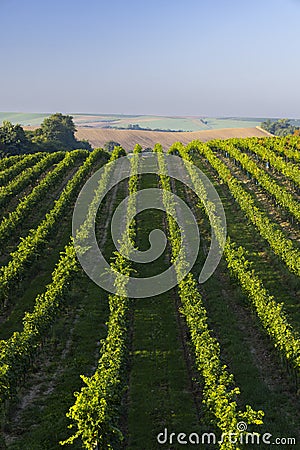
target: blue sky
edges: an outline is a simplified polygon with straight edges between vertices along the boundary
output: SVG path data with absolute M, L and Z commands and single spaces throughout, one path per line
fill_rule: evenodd
M 271 117 L 300 117 L 300 24 L 300 0 L 204 0 L 102 1 L 53 0 L 48 2 L 33 0 L 0 0 L 0 111 L 113 113 L 136 114 Z

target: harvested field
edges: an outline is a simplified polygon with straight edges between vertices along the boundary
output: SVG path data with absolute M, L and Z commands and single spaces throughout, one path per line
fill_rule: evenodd
M 229 128 L 209 130 L 190 132 L 161 132 L 151 131 L 129 130 L 120 130 L 82 127 L 78 127 L 76 134 L 77 139 L 81 140 L 84 139 L 88 140 L 94 148 L 101 147 L 108 141 L 115 141 L 120 143 L 125 150 L 132 150 L 135 144 L 140 144 L 143 148 L 152 147 L 159 141 L 165 149 L 171 146 L 174 142 L 179 141 L 186 144 L 193 140 L 197 139 L 204 142 L 214 139 L 221 139 L 255 137 L 262 137 L 271 135 L 258 127 L 246 128 Z

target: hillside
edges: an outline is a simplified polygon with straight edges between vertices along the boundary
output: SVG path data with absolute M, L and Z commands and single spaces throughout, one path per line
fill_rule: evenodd
M 258 126 L 263 121 L 268 118 L 223 117 L 215 118 L 195 116 L 168 116 L 140 115 L 96 114 L 84 114 L 70 113 L 74 120 L 75 125 L 79 127 L 107 128 L 108 126 L 114 129 L 126 129 L 131 125 L 138 125 L 143 129 L 147 128 L 151 130 L 159 129 L 163 130 L 184 131 L 199 131 L 212 129 L 229 128 L 241 128 Z M 8 120 L 15 124 L 18 123 L 24 126 L 39 126 L 45 118 L 50 116 L 50 113 L 0 112 L 0 123 L 4 120 Z
M 139 155 L 138 148 L 129 159 L 117 147 L 110 155 L 101 149 L 29 154 L 0 159 L 0 206 L 3 218 L 0 224 L 0 405 L 1 425 L 0 450 L 59 450 L 61 441 L 72 440 L 71 434 L 78 433 L 73 449 L 155 450 L 180 447 L 157 446 L 155 442 L 163 442 L 166 430 L 184 430 L 187 436 L 200 435 L 215 429 L 216 436 L 230 432 L 239 420 L 259 436 L 290 436 L 289 446 L 300 442 L 299 416 L 300 332 L 299 294 L 300 290 L 299 175 L 300 137 L 279 139 L 239 139 L 176 148 L 179 156 L 165 157 L 159 145 L 151 152 Z M 213 261 L 214 273 L 199 285 L 199 275 L 207 261 L 212 263 L 208 250 L 215 238 L 220 244 L 228 234 L 220 263 Z M 112 276 L 130 274 L 121 285 L 102 275 L 108 270 Z M 175 262 L 180 271 L 176 277 L 161 278 Z M 142 258 L 134 261 L 128 241 L 128 233 L 132 242 Z M 116 242 L 126 247 L 126 258 L 117 251 Z M 153 231 L 165 237 L 167 245 L 161 246 Z M 217 446 L 221 450 L 237 450 L 236 446 Z M 91 446 L 86 445 L 87 436 L 96 436 Z M 150 190 L 155 196 L 139 200 Z M 71 230 L 80 229 L 74 241 Z M 149 258 L 149 242 L 155 251 Z M 104 268 L 98 254 L 108 263 Z M 90 188 L 82 190 L 88 179 Z M 204 173 L 209 184 L 205 187 Z
M 128 130 L 103 129 L 97 128 L 79 127 L 75 137 L 80 140 L 85 139 L 89 141 L 94 148 L 101 147 L 108 141 L 115 141 L 120 143 L 125 150 L 131 150 L 137 142 L 144 148 L 149 147 L 153 147 L 155 143 L 160 142 L 164 148 L 168 148 L 173 142 L 179 141 L 185 144 L 197 139 L 204 142 L 214 139 L 221 139 L 255 137 L 262 137 L 270 135 L 267 132 L 257 127 L 245 128 L 228 128 L 190 132 L 162 132 L 150 131 Z

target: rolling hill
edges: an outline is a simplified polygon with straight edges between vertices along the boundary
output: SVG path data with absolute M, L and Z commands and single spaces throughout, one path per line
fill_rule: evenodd
M 132 150 L 135 144 L 140 144 L 143 148 L 152 147 L 159 141 L 165 149 L 175 142 L 179 141 L 185 144 L 197 139 L 203 142 L 215 139 L 243 138 L 248 137 L 263 137 L 271 135 L 258 127 L 242 128 L 227 128 L 189 132 L 163 132 L 153 131 L 131 130 L 121 130 L 97 128 L 77 127 L 76 137 L 80 140 L 85 139 L 89 141 L 94 148 L 101 147 L 108 141 L 114 141 L 119 143 L 127 151 Z

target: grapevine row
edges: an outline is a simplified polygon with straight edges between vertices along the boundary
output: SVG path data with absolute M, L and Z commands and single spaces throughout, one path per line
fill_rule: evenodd
M 61 254 L 58 264 L 52 274 L 52 282 L 46 286 L 46 291 L 36 297 L 34 307 L 32 313 L 25 313 L 23 320 L 23 330 L 19 332 L 14 332 L 9 339 L 0 341 L 0 404 L 11 398 L 15 395 L 17 387 L 24 381 L 27 371 L 30 367 L 39 348 L 50 327 L 54 321 L 68 293 L 68 287 L 74 275 L 78 269 L 75 250 L 73 245 L 69 244 Z
M 0 207 L 5 207 L 11 198 L 16 197 L 19 192 L 25 187 L 29 184 L 36 180 L 39 176 L 53 164 L 59 162 L 62 158 L 64 154 L 63 152 L 56 152 L 48 154 L 37 163 L 33 166 L 28 169 L 26 169 L 5 186 L 0 186 Z
M 32 261 L 45 246 L 48 238 L 63 217 L 66 212 L 78 193 L 83 181 L 96 163 L 103 158 L 104 152 L 100 149 L 95 149 L 82 165 L 71 180 L 70 179 L 62 192 L 58 200 L 55 201 L 54 206 L 46 215 L 45 218 L 36 229 L 30 230 L 29 234 L 21 240 L 16 250 L 11 255 L 11 259 L 8 264 L 0 268 L 0 305 L 4 306 L 8 299 L 9 295 L 21 279 L 23 274 Z
M 234 146 L 231 141 L 226 142 L 222 141 L 213 141 L 207 145 L 214 150 L 221 151 L 226 155 L 228 155 L 240 163 L 241 167 L 249 174 L 255 178 L 260 184 L 276 201 L 280 205 L 287 210 L 300 222 L 300 208 L 299 204 L 289 192 L 275 181 L 262 169 L 257 166 L 257 165 L 247 154 L 243 153 Z
M 259 277 L 251 267 L 251 263 L 246 258 L 246 252 L 242 246 L 238 247 L 228 236 L 224 249 L 224 254 L 228 267 L 233 275 L 238 281 L 244 291 L 247 295 L 259 318 L 263 327 L 273 342 L 275 347 L 278 348 L 282 356 L 286 358 L 296 370 L 299 374 L 300 366 L 300 337 L 293 329 L 284 310 L 283 304 L 276 302 L 272 296 L 267 291 Z M 175 148 L 178 154 L 182 157 L 186 168 L 194 185 L 201 194 L 202 200 L 205 200 L 205 209 L 202 205 L 202 209 L 210 218 L 209 211 L 214 211 L 214 204 L 208 200 L 205 188 L 196 173 L 193 165 L 191 164 L 192 160 L 188 146 L 185 148 L 180 144 L 176 144 L 170 150 L 174 152 Z M 218 240 L 221 236 L 218 222 L 210 222 Z
M 21 159 L 25 155 L 15 155 L 11 156 L 3 157 L 0 159 L 0 173 L 4 170 L 10 167 Z
M 204 382 L 203 402 L 211 413 L 213 422 L 222 432 L 223 440 L 219 448 L 224 450 L 237 449 L 236 443 L 230 442 L 229 433 L 235 433 L 237 437 L 240 433 L 236 426 L 242 420 L 249 424 L 262 424 L 263 411 L 255 411 L 248 404 L 244 412 L 237 410 L 236 397 L 240 392 L 239 388 L 234 386 L 233 375 L 229 373 L 226 366 L 222 365 L 220 357 L 220 346 L 217 340 L 213 337 L 208 325 L 207 314 L 204 306 L 194 276 L 190 273 L 178 283 L 180 297 L 182 305 L 181 311 L 184 315 L 189 329 L 194 350 L 197 368 L 202 375 Z M 170 193 L 171 189 L 166 163 L 160 146 L 156 145 L 155 149 L 158 153 L 158 157 L 160 177 L 160 182 L 163 189 L 163 201 L 168 217 L 169 238 L 171 245 L 172 257 L 176 270 L 177 278 L 181 280 L 181 274 L 187 264 L 185 255 L 176 265 L 176 259 L 181 242 L 180 230 L 176 224 L 176 209 Z
M 20 201 L 15 210 L 9 213 L 8 216 L 4 217 L 0 225 L 0 246 L 4 244 L 5 240 L 14 233 L 17 228 L 23 221 L 33 208 L 42 201 L 51 188 L 57 186 L 63 178 L 69 168 L 73 166 L 78 159 L 81 160 L 87 155 L 87 152 L 83 150 L 76 150 L 69 152 L 59 152 L 65 155 L 63 160 L 58 163 L 54 170 L 48 173 L 32 191 L 32 192 Z
M 227 184 L 231 194 L 235 199 L 248 218 L 256 227 L 263 238 L 268 242 L 274 253 L 281 258 L 291 272 L 299 276 L 300 274 L 300 253 L 291 240 L 285 237 L 284 233 L 279 229 L 275 225 L 268 217 L 266 213 L 259 209 L 256 205 L 250 193 L 246 192 L 242 185 L 242 183 L 232 176 L 231 172 L 228 168 L 214 153 L 208 146 L 198 141 L 194 141 L 187 145 L 187 152 L 195 150 L 205 157 L 221 179 Z
M 38 153 L 30 154 L 25 156 L 20 160 L 10 167 L 0 172 L 0 185 L 2 186 L 4 185 L 19 174 L 21 172 L 25 169 L 31 166 L 38 161 L 43 157 L 45 156 L 45 153 L 40 152 Z
M 291 160 L 296 162 L 300 162 L 300 139 L 295 136 L 290 136 L 286 137 L 280 137 L 265 138 L 259 142 L 263 144 L 262 145 L 270 150 L 273 150 L 274 152 L 284 156 L 286 160 Z
M 290 162 L 286 162 L 282 157 L 277 155 L 271 150 L 261 145 L 250 138 L 245 139 L 233 139 L 230 141 L 242 150 L 253 153 L 259 157 L 263 160 L 268 162 L 270 166 L 271 166 L 284 175 L 298 186 L 300 186 L 300 173 L 298 165 Z
M 135 155 L 130 159 L 131 168 L 128 188 L 129 192 L 127 207 L 127 215 L 125 229 L 121 240 L 120 251 L 116 253 L 116 258 L 112 266 L 117 273 L 116 279 L 114 283 L 117 293 L 109 296 L 110 315 L 107 324 L 107 336 L 102 346 L 96 372 L 90 377 L 80 376 L 86 385 L 76 395 L 76 401 L 67 414 L 76 426 L 77 430 L 71 437 L 60 443 L 62 445 L 71 444 L 80 437 L 84 447 L 91 450 L 97 448 L 113 449 L 123 440 L 123 436 L 118 427 L 118 410 L 126 387 L 125 376 L 126 363 L 128 355 L 129 300 L 126 294 L 126 283 L 123 279 L 124 275 L 129 276 L 131 272 L 130 257 L 130 245 L 134 245 L 135 233 L 135 223 L 129 219 L 132 211 L 135 217 L 136 201 L 134 195 L 137 191 L 138 154 L 141 150 L 140 146 L 135 146 Z
M 22 381 L 36 354 L 41 345 L 43 339 L 47 334 L 51 325 L 55 320 L 59 311 L 60 310 L 67 295 L 71 281 L 78 270 L 78 264 L 73 239 L 70 242 L 62 252 L 58 263 L 52 274 L 52 282 L 46 288 L 45 292 L 36 297 L 34 307 L 32 313 L 25 313 L 23 320 L 23 330 L 20 332 L 15 332 L 9 339 L 0 341 L 0 403 L 10 398 L 14 395 L 17 387 Z M 98 150 L 94 150 L 90 157 L 84 162 L 85 172 L 92 169 L 102 152 Z

